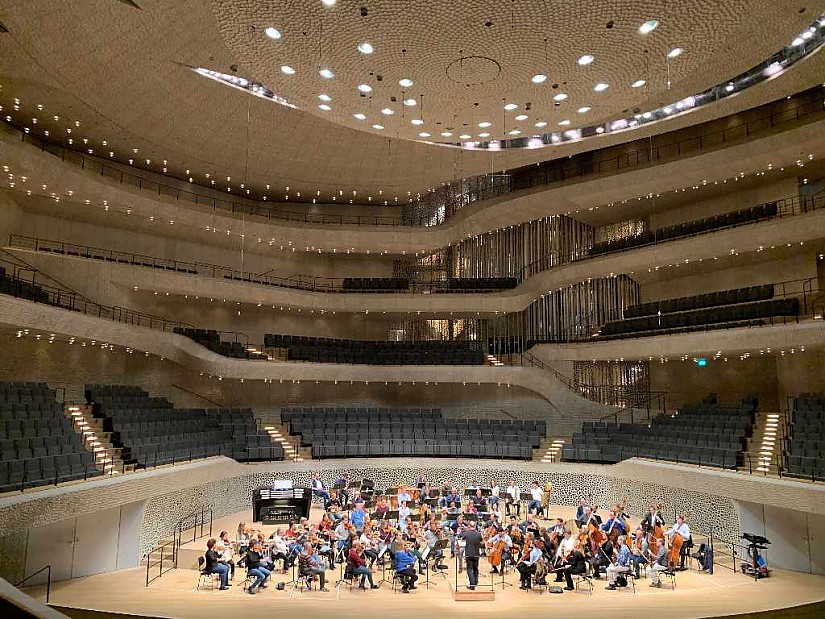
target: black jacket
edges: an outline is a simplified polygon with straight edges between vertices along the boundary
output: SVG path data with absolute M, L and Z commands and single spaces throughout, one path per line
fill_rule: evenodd
M 466 529 L 460 536 L 466 540 L 465 557 L 480 557 L 481 554 L 480 549 L 482 541 L 482 536 L 480 532 L 474 529 Z
M 218 553 L 212 549 L 208 549 L 205 554 L 205 569 L 211 572 L 214 565 L 218 563 Z

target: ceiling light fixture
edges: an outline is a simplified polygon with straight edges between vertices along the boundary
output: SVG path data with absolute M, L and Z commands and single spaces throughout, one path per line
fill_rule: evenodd
M 284 65 L 280 67 L 281 72 L 287 75 L 291 75 L 295 74 L 296 70 L 292 67 L 288 65 Z
M 265 35 L 274 40 L 278 40 L 282 37 L 281 32 L 277 29 L 273 27 L 269 27 L 265 29 Z
M 321 110 L 325 111 L 329 111 L 332 109 L 331 106 L 328 105 L 324 103 L 323 103 L 318 106 Z
M 330 7 L 335 5 L 337 1 L 338 0 L 321 0 L 324 5 Z
M 318 72 L 321 77 L 325 79 L 331 79 L 334 77 L 334 73 L 328 68 L 320 68 Z
M 418 105 L 416 99 L 412 98 L 408 98 L 403 101 L 404 105 L 410 107 Z
M 517 135 L 521 134 L 521 131 L 517 129 L 514 129 L 507 133 L 510 135 Z
M 468 134 L 462 134 L 458 137 L 463 140 L 467 140 L 471 139 L 472 136 Z
M 570 124 L 570 120 L 568 119 L 566 119 L 561 121 L 557 124 L 560 126 L 569 126 Z
M 398 81 L 399 85 L 405 88 L 411 87 L 413 85 L 413 81 L 411 79 L 407 78 L 403 78 Z
M 392 109 L 388 108 L 383 108 L 381 111 L 381 113 L 388 116 L 394 114 L 394 112 Z
M 653 19 L 647 21 L 640 26 L 638 30 L 640 34 L 644 35 L 648 34 L 657 28 L 659 24 L 658 20 Z
M 485 121 L 481 122 L 477 125 L 481 128 L 485 128 L 490 127 L 492 123 Z
M 368 42 L 363 42 L 358 45 L 357 49 L 360 53 L 368 55 L 373 53 L 374 49 L 373 45 Z
M 384 128 L 384 126 L 380 124 L 376 124 L 372 125 L 372 128 L 379 130 L 385 129 Z
M 431 134 L 427 132 L 421 132 L 420 134 L 419 132 L 419 137 L 426 138 L 431 137 Z
M 361 121 L 366 120 L 366 118 L 367 118 L 365 114 L 358 112 L 360 113 L 357 113 L 353 114 L 354 118 Z
M 577 60 L 578 65 L 585 66 L 590 64 L 594 61 L 594 57 L 591 55 L 587 54 L 582 56 Z
M 360 92 L 365 93 L 373 92 L 372 91 L 372 87 L 367 84 L 359 84 L 357 88 Z
M 443 137 L 451 137 L 452 135 L 452 133 L 450 132 L 442 132 L 441 135 Z
M 529 117 L 525 114 L 520 114 L 515 117 L 516 120 L 521 121 L 525 120 Z
M 535 122 L 535 126 L 539 128 L 545 127 L 547 124 L 547 122 L 545 121 L 540 121 L 536 123 Z
M 424 123 L 425 122 L 421 119 L 412 119 L 411 122 L 414 125 L 423 125 Z
M 594 90 L 597 92 L 602 92 L 608 89 L 609 85 L 606 83 L 598 83 L 594 86 Z
M 639 79 L 635 81 L 630 85 L 634 88 L 638 88 L 643 86 L 646 84 L 646 80 L 642 79 Z
M 536 84 L 540 84 L 546 81 L 547 79 L 547 75 L 543 74 L 535 74 L 531 79 L 532 83 Z
M 505 105 L 504 104 L 504 109 L 509 111 L 514 110 L 518 107 L 518 105 L 513 103 L 509 103 Z
M 332 99 L 329 95 L 325 94 L 321 94 L 317 96 L 321 101 L 328 102 L 332 100 Z
M 589 112 L 591 109 L 592 108 L 588 106 L 584 106 L 577 109 L 578 113 L 583 114 Z
M 675 58 L 679 56 L 683 53 L 683 49 L 679 47 L 676 47 L 668 52 L 667 56 L 669 57 L 667 58 Z
M 565 93 L 557 93 L 553 98 L 555 102 L 560 102 L 568 99 L 568 95 Z
M 490 135 L 490 133 L 484 132 L 478 134 L 478 137 L 485 138 L 489 137 Z

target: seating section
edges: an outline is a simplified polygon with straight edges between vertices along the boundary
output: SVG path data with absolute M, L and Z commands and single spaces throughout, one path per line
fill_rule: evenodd
M 103 429 L 112 433 L 111 442 L 117 447 L 123 447 L 122 459 L 126 462 L 145 467 L 219 455 L 225 455 L 240 461 L 265 460 L 281 460 L 285 456 L 281 445 L 273 442 L 265 431 L 258 429 L 251 409 L 176 409 L 165 399 L 151 397 L 139 387 L 93 385 L 87 387 L 87 399 L 93 403 L 93 415 L 103 419 Z
M 791 414 L 790 435 L 787 445 L 786 460 L 787 464 L 785 474 L 791 476 L 821 481 L 825 480 L 825 393 L 804 393 L 794 398 Z
M 446 280 L 446 289 L 437 289 L 437 292 L 479 292 L 512 289 L 518 285 L 518 280 L 514 277 L 486 277 L 484 278 L 450 278 Z
M 0 492 L 5 492 L 93 477 L 103 473 L 95 467 L 93 453 L 85 449 L 83 439 L 74 429 L 72 423 L 64 414 L 62 405 L 55 400 L 55 392 L 44 383 L 20 382 L 0 382 Z
M 520 459 L 531 460 L 533 449 L 538 447 L 547 430 L 543 420 L 445 419 L 439 409 L 416 408 L 312 407 L 282 408 L 281 421 L 289 426 L 291 434 L 301 436 L 302 443 L 312 447 L 312 458 L 372 457 L 395 456 L 476 457 Z
M 12 277 L 7 274 L 5 267 L 0 266 L 0 293 L 41 303 L 50 303 L 49 297 L 47 292 L 43 290 L 41 286 Z
M 409 280 L 406 278 L 394 278 L 344 278 L 342 285 L 343 289 L 348 292 L 384 292 L 405 291 L 409 289 Z
M 265 354 L 248 351 L 241 342 L 230 342 L 222 341 L 218 332 L 214 330 L 207 330 L 190 328 L 174 327 L 174 333 L 186 336 L 212 351 L 227 357 L 245 359 L 265 359 L 269 358 Z
M 768 203 L 741 210 L 645 232 L 636 236 L 615 240 L 596 243 L 591 247 L 590 256 L 596 256 L 633 248 L 649 244 L 711 231 L 725 227 L 741 225 L 751 223 L 776 216 L 778 212 L 778 202 Z
M 480 365 L 484 363 L 484 354 L 480 347 L 466 342 L 442 341 L 400 342 L 348 340 L 272 334 L 265 334 L 264 348 L 287 349 L 288 359 L 321 363 L 335 363 L 385 365 Z
M 735 407 L 721 407 L 712 395 L 700 404 L 682 407 L 674 414 L 661 415 L 653 419 L 650 425 L 596 421 L 583 422 L 582 433 L 573 434 L 572 445 L 563 447 L 562 456 L 563 461 L 579 461 L 613 463 L 632 457 L 641 457 L 733 469 L 740 465 L 746 437 L 751 436 L 756 410 L 756 400 L 747 400 Z
M 773 284 L 653 302 L 629 307 L 624 311 L 624 319 L 605 323 L 598 336 L 603 339 L 657 335 L 665 333 L 683 332 L 713 328 L 729 328 L 735 326 L 756 326 L 777 318 L 791 317 L 798 318 L 800 307 L 798 298 L 785 298 L 773 299 Z

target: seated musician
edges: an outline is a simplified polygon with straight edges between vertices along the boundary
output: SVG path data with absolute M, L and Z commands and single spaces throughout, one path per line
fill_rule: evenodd
M 267 588 L 267 581 L 271 572 L 266 566 L 260 542 L 256 539 L 250 542 L 250 547 L 242 559 L 245 563 L 248 577 L 254 578 L 251 585 L 247 590 L 247 592 L 254 595 L 258 590 Z
M 501 526 L 497 526 L 495 534 L 488 539 L 488 544 L 490 548 L 494 548 L 500 542 L 504 542 L 504 549 L 502 553 L 501 563 L 502 571 L 503 571 L 505 562 L 512 559 L 513 541 L 509 534 Z M 493 565 L 490 574 L 498 574 L 499 570 L 497 566 Z
M 277 528 L 275 532 L 269 538 L 271 558 L 272 560 L 273 566 L 278 559 L 282 560 L 283 567 L 283 571 L 286 572 L 289 553 L 289 548 L 283 537 L 283 531 L 281 528 Z
M 221 591 L 229 589 L 230 585 L 228 583 L 229 568 L 225 563 L 221 562 L 219 553 L 215 550 L 216 546 L 216 541 L 214 538 L 207 541 L 207 550 L 205 554 L 205 561 L 204 572 L 211 574 L 219 574 Z
M 660 573 L 668 570 L 668 550 L 664 540 L 659 540 L 649 539 L 648 555 L 650 558 L 650 565 L 648 569 L 648 573 L 651 581 L 650 587 L 661 587 L 661 582 Z
M 588 523 L 591 523 L 597 526 L 601 526 L 602 522 L 601 516 L 596 513 L 592 512 L 590 506 L 585 506 L 583 515 L 584 517 L 583 526 L 587 526 Z
M 353 508 L 360 504 L 362 505 L 366 502 L 360 490 L 355 490 L 351 498 L 351 504 Z
M 630 549 L 627 543 L 627 539 L 625 535 L 621 535 L 618 540 L 619 550 L 613 563 L 606 568 L 606 572 L 608 585 L 605 589 L 612 590 L 616 590 L 616 577 L 620 574 L 630 573 L 631 569 L 631 554 Z
M 523 559 L 518 563 L 517 568 L 520 574 L 520 589 L 525 590 L 531 589 L 531 577 L 536 571 L 537 563 L 543 556 L 543 542 L 540 540 L 534 542 L 532 549 L 530 551 L 529 556 Z
M 520 516 L 520 487 L 512 480 L 510 480 L 505 490 L 506 498 L 505 496 L 506 512 L 510 516 L 513 510 L 517 516 Z
M 441 497 L 444 501 L 444 506 L 449 508 L 453 506 L 459 508 L 461 507 L 461 496 L 455 487 L 450 489 L 448 494 Z
M 411 510 L 406 501 L 400 501 L 398 509 L 398 519 L 399 527 L 402 532 L 406 531 L 406 518 L 411 514 Z
M 338 492 L 338 497 L 341 502 L 341 507 L 345 508 L 349 501 L 348 485 L 349 487 L 349 475 L 348 471 L 343 471 L 340 476 L 335 482 L 335 486 L 339 486 L 341 488 Z
M 617 514 L 615 510 L 611 510 L 609 513 L 609 519 L 601 525 L 601 529 L 606 532 L 610 532 L 617 529 L 620 535 L 624 535 L 627 533 L 626 529 L 626 525 L 623 519 Z
M 538 537 L 540 530 L 540 526 L 536 520 L 536 516 L 532 513 L 527 513 L 527 519 L 521 524 L 521 528 L 527 533 L 533 533 L 534 537 Z
M 262 565 L 271 571 L 274 569 L 274 564 L 267 553 L 268 549 L 268 544 L 263 532 L 259 532 L 255 535 L 254 539 L 258 541 L 262 550 L 265 554 L 262 560 Z
M 326 558 L 329 563 L 330 570 L 335 568 L 335 561 L 336 551 L 333 547 L 331 540 L 327 538 L 321 538 L 314 531 L 310 536 L 310 541 L 315 549 L 317 554 L 321 557 Z
M 487 502 L 484 496 L 483 496 L 481 488 L 477 488 L 475 492 L 471 497 L 471 501 L 473 505 L 477 511 L 485 511 L 486 506 Z
M 684 521 L 684 516 L 677 515 L 675 524 L 666 533 L 669 539 L 678 533 L 681 537 L 683 542 L 680 551 L 680 564 L 679 569 L 684 571 L 686 559 L 689 553 L 689 549 L 693 546 L 690 529 L 689 525 Z
M 550 531 L 551 534 L 556 534 L 559 538 L 563 537 L 566 530 L 565 523 L 564 519 L 559 517 L 555 521 L 553 525 L 551 526 Z
M 235 543 L 229 539 L 228 532 L 224 530 L 220 534 L 218 540 L 218 546 L 221 546 L 220 551 L 221 555 L 220 560 L 230 568 L 230 579 L 234 579 L 235 569 L 236 565 L 233 559 L 233 548 L 235 547 Z
M 349 519 L 345 515 L 336 527 L 334 532 L 335 534 L 336 548 L 339 553 L 348 545 L 350 537 L 350 524 Z
M 471 501 L 465 506 L 464 510 L 464 514 L 477 514 L 479 510 L 477 506 Z
M 368 516 L 364 508 L 364 503 L 357 503 L 350 516 L 350 520 L 351 522 L 359 533 L 363 530 L 365 524 L 368 520 Z
M 571 530 L 565 528 L 562 538 L 557 547 L 553 564 L 556 569 L 556 576 L 555 581 L 560 582 L 564 579 L 563 570 L 559 568 L 569 562 L 576 547 L 576 539 L 572 534 Z
M 283 537 L 291 551 L 297 554 L 302 550 L 305 533 L 298 523 L 293 523 L 285 533 Z
M 543 491 L 536 481 L 532 481 L 529 491 L 531 498 L 528 502 L 527 508 L 528 514 L 533 513 L 537 515 L 542 513 L 542 500 L 544 493 Z
M 310 542 L 305 542 L 303 550 L 298 556 L 299 566 L 299 574 L 302 576 L 317 576 L 319 579 L 319 590 L 323 592 L 327 592 L 325 585 L 325 578 L 326 566 L 318 555 Z
M 418 578 L 414 567 L 416 559 L 413 555 L 409 553 L 409 549 L 408 544 L 404 543 L 399 551 L 395 553 L 394 559 L 396 572 L 402 583 L 402 592 L 407 593 L 411 590 L 416 589 L 415 583 Z
M 614 551 L 613 544 L 609 538 L 603 532 L 596 542 L 595 554 L 591 560 L 591 565 L 593 569 L 593 577 L 597 579 L 601 577 L 600 568 L 608 566 L 612 564 Z
M 583 497 L 582 497 L 577 508 L 575 518 L 575 523 L 580 529 L 586 521 L 585 511 L 585 507 L 589 507 L 587 500 Z
M 500 487 L 496 481 L 489 481 L 489 487 L 491 492 L 490 494 L 489 501 L 491 509 L 495 506 L 498 510 L 498 505 L 500 498 Z
M 389 511 L 389 507 L 386 500 L 385 496 L 379 496 L 376 500 L 374 512 L 374 515 L 379 516 Z
M 360 582 L 359 589 L 365 590 L 365 580 L 369 581 L 371 589 L 377 589 L 378 585 L 374 584 L 372 570 L 366 564 L 366 562 L 362 555 L 365 551 L 364 543 L 358 542 L 350 548 L 347 558 L 347 564 L 349 572 L 356 576 L 360 576 Z
M 572 578 L 575 575 L 583 575 L 587 573 L 587 563 L 585 558 L 580 549 L 576 546 L 569 555 L 562 566 L 561 571 L 566 582 L 565 590 L 572 591 L 574 588 Z
M 664 521 L 661 515 L 654 505 L 650 505 L 648 511 L 648 512 L 642 520 L 641 525 L 644 532 L 651 532 L 656 526 L 660 527 L 664 525 Z
M 442 533 L 437 521 L 433 519 L 429 523 L 423 536 L 427 546 L 430 550 L 427 557 L 433 557 L 434 569 L 439 570 L 447 569 L 447 566 L 442 563 L 443 555 L 444 555 L 443 550 L 433 550 L 434 546 L 441 538 Z
M 382 524 L 381 529 L 378 534 L 379 540 L 378 549 L 379 563 L 383 565 L 383 560 L 381 557 L 388 551 L 396 536 L 396 531 L 390 525 L 388 521 L 383 521 Z
M 313 495 L 320 497 L 323 502 L 324 509 L 327 509 L 330 497 L 329 493 L 320 477 L 318 472 L 313 472 L 312 477 L 311 487 Z
M 423 471 L 420 471 L 416 479 L 415 485 L 420 488 L 421 486 L 427 484 L 428 486 L 428 479 L 426 475 Z
M 364 558 L 369 560 L 369 567 L 372 568 L 378 558 L 380 539 L 378 531 L 373 531 L 370 527 L 366 527 L 359 538 L 359 543 L 363 545 Z
M 397 497 L 398 503 L 400 505 L 402 501 L 408 504 L 412 503 L 412 499 L 411 495 L 406 487 L 402 486 L 399 490 Z
M 634 533 L 634 537 L 630 544 L 630 549 L 631 555 L 630 560 L 636 577 L 639 578 L 640 574 L 640 566 L 647 563 L 646 554 L 648 544 L 647 543 L 647 539 L 641 527 L 638 527 Z
M 318 534 L 325 535 L 329 535 L 335 529 L 335 524 L 330 516 L 327 512 L 324 512 L 319 522 L 316 526 L 316 530 Z
M 420 487 L 418 501 L 419 505 L 424 505 L 427 498 L 429 498 L 432 491 L 429 482 L 425 482 L 424 485 Z

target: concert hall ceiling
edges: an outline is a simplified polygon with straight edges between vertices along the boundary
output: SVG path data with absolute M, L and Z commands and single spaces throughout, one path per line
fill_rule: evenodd
M 272 192 L 363 192 L 413 196 L 450 179 L 502 170 L 649 136 L 733 113 L 822 83 L 825 67 L 809 29 L 821 30 L 825 1 L 785 0 L 604 1 L 590 0 L 458 0 L 452 1 L 298 0 L 52 0 L 48 3 L 16 0 L 0 9 L 0 103 L 4 120 L 35 135 L 123 163 L 236 192 L 250 186 L 272 185 Z M 735 78 L 767 62 L 763 80 L 741 90 Z M 786 68 L 777 53 L 809 47 L 814 52 Z M 722 95 L 700 107 L 699 95 L 716 87 Z

